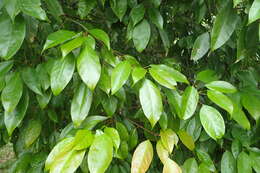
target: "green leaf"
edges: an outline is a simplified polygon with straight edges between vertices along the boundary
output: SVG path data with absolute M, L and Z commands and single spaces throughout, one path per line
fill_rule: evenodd
M 97 124 L 107 119 L 107 117 L 101 116 L 95 115 L 97 116 L 90 116 L 85 119 L 82 124 L 81 127 L 88 130 L 92 130 Z
M 115 14 L 120 20 L 121 22 L 127 10 L 127 0 L 110 0 L 110 5 L 112 9 Z
M 111 117 L 112 116 L 113 116 L 116 111 L 118 103 L 118 101 L 116 97 L 114 96 L 110 96 L 108 97 L 104 96 L 104 97 L 101 101 L 103 107 L 107 115 Z
M 144 5 L 142 4 L 140 4 L 138 5 L 133 8 L 132 9 L 130 13 L 130 17 L 132 21 L 134 26 L 138 23 L 144 18 L 145 10 Z
M 174 114 L 181 115 L 181 108 L 182 96 L 175 90 L 166 89 L 165 92 L 167 97 L 167 101 L 168 100 L 171 111 Z
M 159 29 L 163 29 L 163 25 L 164 23 L 163 18 L 160 13 L 158 9 L 154 8 L 149 8 L 148 10 L 148 14 L 150 19 Z
M 242 2 L 244 1 L 242 0 L 233 0 L 233 7 L 235 7 Z
M 207 93 L 208 98 L 213 102 L 225 110 L 232 116 L 233 111 L 234 109 L 232 101 L 225 95 L 220 92 L 212 90 L 208 90 Z
M 255 171 L 255 172 L 259 173 L 260 171 L 260 153 L 259 149 L 255 148 L 252 149 L 254 150 L 250 150 L 250 156 L 251 164 L 253 168 Z
M 182 171 L 178 164 L 169 158 L 168 158 L 163 168 L 163 173 L 182 173 Z
M 6 85 L 2 92 L 1 98 L 2 104 L 6 112 L 10 112 L 14 111 L 15 108 L 19 102 L 20 98 L 22 97 L 23 89 L 23 85 L 21 77 L 19 72 L 13 72 L 8 76 L 6 81 Z
M 10 71 L 13 66 L 13 61 L 11 60 L 9 61 L 5 61 L 0 63 L 0 76 L 2 76 L 6 74 L 6 73 Z
M 252 163 L 249 156 L 244 151 L 242 152 L 238 155 L 237 162 L 237 167 L 238 173 L 252 173 L 252 169 L 251 164 Z
M 54 17 L 54 18 L 60 22 L 61 21 L 60 16 L 63 15 L 64 15 L 64 13 L 61 5 L 58 0 L 45 0 L 45 2 L 47 5 L 49 11 Z
M 225 151 L 225 152 L 222 157 L 221 162 L 221 173 L 232 173 L 236 172 L 236 161 L 233 156 L 231 152 L 229 151 Z
M 177 146 L 179 139 L 175 132 L 173 130 L 169 129 L 166 130 L 161 130 L 160 134 L 161 138 L 162 144 L 167 151 L 171 154 L 173 150 L 175 144 Z
M 111 87 L 112 95 L 114 94 L 125 84 L 128 79 L 128 78 L 131 73 L 131 66 L 129 62 L 128 61 L 124 61 L 120 63 L 112 70 L 111 79 Z
M 190 158 L 185 161 L 183 167 L 182 165 L 183 173 L 199 173 L 198 170 L 198 165 L 196 160 L 194 159 L 196 158 Z
M 113 145 L 115 148 L 115 150 L 118 150 L 120 145 L 120 137 L 118 131 L 114 128 L 112 128 L 106 127 L 104 131 L 105 133 L 106 134 L 110 137 L 113 143 Z
M 89 32 L 92 36 L 101 41 L 107 46 L 108 50 L 110 50 L 110 41 L 109 37 L 107 33 L 100 29 L 91 29 L 93 30 L 89 30 Z
M 185 120 L 190 118 L 195 113 L 199 99 L 199 95 L 197 91 L 193 86 L 190 86 L 185 89 L 185 90 L 182 97 L 181 107 L 180 118 Z
M 144 78 L 147 72 L 147 70 L 142 67 L 135 67 L 132 72 L 132 77 L 134 85 L 135 84 L 139 81 Z
M 63 89 L 64 89 L 71 79 L 73 75 L 75 66 L 75 63 L 74 56 L 71 54 L 62 59 L 61 58 L 57 60 L 56 60 L 51 71 L 51 88 L 54 95 L 59 95 Z
M 245 108 L 256 121 L 260 118 L 260 105 L 259 107 L 260 103 L 259 98 L 251 94 L 245 94 L 245 92 L 242 96 L 242 103 Z
M 23 131 L 24 135 L 25 133 L 24 138 L 25 136 L 24 141 L 25 145 L 27 148 L 31 146 L 36 140 L 39 136 L 41 132 L 42 128 L 42 126 L 40 120 L 32 120 L 29 122 L 28 123 Z
M 0 38 L 0 57 L 5 58 L 3 59 L 7 60 L 13 57 L 20 48 L 22 44 L 25 37 L 26 29 L 25 23 L 23 18 L 21 16 L 17 16 L 14 22 L 13 23 L 9 17 L 6 13 L 2 13 L 1 15 L 0 13 L 0 28 L 2 28 L 0 32 L 1 37 Z
M 200 71 L 197 75 L 196 80 L 203 81 L 201 82 L 208 83 L 218 80 L 219 78 L 215 71 L 208 69 L 206 70 Z
M 101 73 L 101 66 L 99 60 L 99 56 L 98 56 L 96 51 L 91 47 L 87 45 L 83 48 L 83 49 L 78 58 L 77 59 L 77 69 L 80 76 L 84 83 L 92 90 L 94 90 L 99 80 Z
M 164 147 L 161 140 L 159 140 L 156 145 L 156 148 L 157 154 L 162 163 L 164 164 L 166 163 L 168 158 L 169 158 L 169 153 Z
M 171 45 L 168 35 L 168 34 L 165 30 L 161 29 L 159 29 L 159 33 L 164 46 L 164 48 L 166 52 L 166 56 L 167 56 Z
M 147 79 L 143 82 L 142 86 L 139 91 L 139 97 L 141 104 L 143 110 L 145 115 L 150 122 L 152 127 L 154 127 L 154 126 L 160 118 L 161 115 L 163 110 L 162 99 L 159 89 L 149 80 Z
M 138 135 L 137 130 L 135 127 L 130 133 L 128 142 L 129 144 L 129 149 L 131 150 L 136 147 L 136 146 L 138 143 Z
M 162 0 L 151 0 L 151 3 L 155 6 L 153 7 L 158 8 L 160 5 Z
M 47 69 L 47 65 L 49 64 L 45 63 L 43 64 L 41 64 L 37 65 L 36 70 L 36 74 L 37 72 L 38 79 L 42 79 L 38 81 L 40 82 L 42 89 L 43 87 L 44 92 L 45 91 L 50 87 L 50 76 L 48 74 Z
M 30 16 L 37 18 L 41 20 L 47 20 L 47 17 L 45 12 L 41 7 L 41 1 L 39 0 L 19 0 L 20 10 L 21 8 L 22 12 Z
M 62 45 L 61 46 L 62 57 L 66 57 L 70 52 L 77 48 L 81 46 L 85 40 L 85 38 L 80 36 L 81 37 L 76 37 L 76 38 Z
M 189 135 L 186 131 L 182 130 L 181 131 L 177 131 L 179 132 L 177 133 L 179 137 L 182 142 L 189 150 L 193 151 L 195 148 L 195 144 L 193 139 L 191 135 Z
M 210 37 L 208 32 L 204 33 L 197 37 L 197 38 L 194 43 L 191 55 L 191 59 L 195 61 L 199 60 L 200 59 L 207 53 L 210 48 Z
M 121 141 L 128 141 L 129 137 L 129 134 L 126 127 L 125 126 L 125 125 L 119 122 L 116 123 L 116 128 L 119 134 Z
M 133 155 L 131 166 L 131 173 L 145 173 L 148 169 L 152 161 L 153 157 L 153 147 L 150 141 L 148 140 L 146 140 L 138 145 Z
M 168 126 L 168 118 L 166 113 L 164 112 L 163 112 L 160 118 L 159 123 L 162 130 L 166 130 Z
M 107 94 L 109 94 L 111 89 L 111 80 L 110 75 L 112 71 L 110 67 L 108 66 L 103 66 L 101 70 L 101 74 L 100 79 L 98 85 L 98 87 L 102 90 Z
M 73 97 L 71 105 L 71 115 L 73 123 L 76 127 L 79 127 L 80 125 L 87 116 L 89 112 L 92 103 L 93 97 L 93 95 L 90 89 L 88 89 L 84 83 L 81 83 L 77 89 Z
M 199 159 L 203 164 L 203 170 L 207 170 L 207 172 L 215 172 L 216 170 L 216 169 L 212 160 L 210 157 L 210 155 L 206 152 L 201 149 L 196 149 L 197 156 Z M 201 165 L 200 164 L 199 169 L 199 173 L 200 173 L 201 167 L 200 169 Z
M 9 16 L 11 17 L 12 21 L 14 21 L 16 16 L 20 13 L 19 0 L 12 0 L 8 1 L 10 0 L 5 0 L 5 8 Z
M 211 82 L 207 84 L 206 85 L 206 86 L 208 89 L 218 91 L 224 93 L 232 93 L 237 92 L 236 86 L 235 88 L 232 84 L 231 84 L 227 82 L 223 81 L 215 81 Z
M 133 29 L 133 34 L 132 34 L 134 45 L 138 52 L 142 52 L 147 46 L 149 42 L 151 34 L 151 31 L 150 24 L 144 19 L 142 22 L 135 26 L 134 31 Z
M 36 98 L 39 104 L 41 109 L 44 109 L 48 104 L 51 98 L 52 94 L 50 90 L 47 91 L 41 95 L 38 95 L 37 93 Z
M 231 147 L 232 152 L 233 156 L 237 159 L 237 158 L 240 153 L 242 149 L 242 146 L 238 139 L 234 139 L 236 140 L 233 140 Z
M 106 171 L 106 170 L 109 166 L 112 160 L 113 150 L 113 145 L 112 141 L 109 136 L 105 135 L 107 134 L 102 134 L 100 135 L 96 135 L 94 140 L 90 148 L 88 155 L 88 164 L 90 172 L 97 173 L 102 173 Z
M 79 0 L 78 4 L 78 8 L 77 12 L 81 19 L 84 19 L 91 11 L 97 4 L 97 1 L 95 0 Z
M 15 128 L 19 126 L 23 119 L 25 115 L 28 105 L 29 101 L 29 97 L 28 92 L 24 92 L 22 97 L 19 102 L 16 108 L 11 112 L 5 112 L 4 117 L 5 126 L 6 126 L 9 136 L 11 136 Z
M 74 141 L 76 145 L 75 145 L 74 149 L 76 150 L 80 150 L 87 149 L 92 143 L 94 139 L 94 137 L 91 131 L 87 130 L 78 130 L 75 136 Z
M 22 77 L 24 82 L 27 86 L 30 89 L 37 94 L 42 95 L 43 95 L 41 88 L 41 85 L 39 80 L 35 69 L 28 67 L 26 68 L 22 71 Z
M 232 7 L 231 3 L 226 3 L 225 7 L 224 7 L 221 9 L 216 17 L 211 34 L 211 49 L 212 51 L 217 49 L 227 42 L 231 36 L 234 31 L 237 24 L 239 20 L 239 18 L 235 11 Z
M 204 105 L 203 105 L 200 111 L 200 119 L 203 127 L 209 136 L 214 139 L 218 139 L 222 138 L 222 137 L 225 133 L 225 124 L 223 119 L 220 113 L 214 108 L 210 106 Z
M 249 16 L 248 23 L 249 24 L 259 19 L 260 17 L 260 0 L 254 0 L 254 1 L 249 11 L 249 15 L 247 16 Z
M 55 32 L 48 35 L 48 36 L 43 48 L 42 52 L 47 49 L 54 47 L 67 41 L 72 39 L 72 38 L 76 36 L 76 35 L 77 34 L 72 31 L 62 30 L 60 30 Z

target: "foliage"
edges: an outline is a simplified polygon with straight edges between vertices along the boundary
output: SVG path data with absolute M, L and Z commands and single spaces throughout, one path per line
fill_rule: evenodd
M 258 86 L 260 79 L 259 61 L 260 45 L 260 0 L 252 0 L 105 0 L 0 0 L 0 84 L 1 98 L 0 119 L 0 146 L 12 142 L 18 158 L 10 171 L 34 173 L 38 172 L 65 173 L 80 172 L 87 173 L 122 172 L 141 173 L 220 172 L 260 172 L 260 91 Z

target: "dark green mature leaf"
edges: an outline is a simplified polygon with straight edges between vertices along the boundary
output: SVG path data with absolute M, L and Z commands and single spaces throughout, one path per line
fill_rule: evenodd
M 32 120 L 29 122 L 28 123 L 23 130 L 24 136 L 24 141 L 25 145 L 27 148 L 33 144 L 39 136 L 41 132 L 42 126 L 40 120 Z
M 127 0 L 110 0 L 110 5 L 112 9 L 115 14 L 120 20 L 121 22 L 127 10 Z
M 37 93 L 36 97 L 41 109 L 44 109 L 48 104 L 51 98 L 52 94 L 50 90 L 49 90 L 44 93 L 41 94 L 43 95 L 38 95 Z
M 150 122 L 152 127 L 154 127 L 154 126 L 160 118 L 161 115 L 163 110 L 162 100 L 161 95 L 159 90 L 150 80 L 146 79 L 145 80 L 142 86 L 139 91 L 139 97 L 141 104 L 143 110 L 145 115 Z
M 61 46 L 62 57 L 66 57 L 70 52 L 77 48 L 81 46 L 85 40 L 85 37 L 78 37 L 66 43 Z
M 180 115 L 181 113 L 181 108 L 182 96 L 175 90 L 167 90 L 169 89 L 165 90 L 167 97 L 172 113 L 175 114 Z
M 254 119 L 257 121 L 260 117 L 260 105 L 259 107 L 260 103 L 259 98 L 253 95 L 249 94 L 243 94 L 242 97 L 242 103 L 243 105 Z
M 13 72 L 8 76 L 6 81 L 7 83 L 5 87 L 2 92 L 1 98 L 2 104 L 6 112 L 10 112 L 14 111 L 15 108 L 19 102 L 20 98 L 22 97 L 23 89 L 23 85 L 21 77 L 19 72 Z
M 210 37 L 208 32 L 204 33 L 197 37 L 197 39 L 196 39 L 194 44 L 193 47 L 191 55 L 191 59 L 195 61 L 199 60 L 200 59 L 207 53 L 210 48 Z
M 238 173 L 252 173 L 252 168 L 251 163 L 252 163 L 249 156 L 243 151 L 238 155 L 237 162 L 237 169 Z
M 125 125 L 119 122 L 117 122 L 116 125 L 116 129 L 117 129 L 121 140 L 124 141 L 128 141 L 129 137 L 129 134 Z
M 196 158 L 190 158 L 185 161 L 183 167 L 182 165 L 183 173 L 198 173 L 198 165 L 196 160 L 194 159 Z
M 15 17 L 20 13 L 19 0 L 11 0 L 9 1 L 5 0 L 5 6 L 6 10 L 10 17 L 11 17 L 12 21 L 14 21 Z
M 69 55 L 63 59 L 59 58 L 61 59 L 56 60 L 54 66 L 52 67 L 51 74 L 51 88 L 54 95 L 59 95 L 63 89 L 64 89 L 71 79 L 74 72 L 75 64 L 74 56 L 71 54 Z
M 248 22 L 249 24 L 259 19 L 260 19 L 260 0 L 254 0 L 254 1 L 249 11 L 249 17 Z
M 170 41 L 168 35 L 168 34 L 165 30 L 161 29 L 159 29 L 159 33 L 164 46 L 165 52 L 166 50 L 166 55 L 168 55 L 169 49 L 171 45 L 170 46 Z
M 163 22 L 164 24 L 163 18 L 160 13 L 158 9 L 154 8 L 149 8 L 148 10 L 148 14 L 150 19 L 159 29 L 163 29 Z
M 134 45 L 138 52 L 142 52 L 147 46 L 149 42 L 151 34 L 151 31 L 150 24 L 144 19 L 142 22 L 135 26 L 134 30 L 133 31 L 133 36 L 132 34 Z
M 197 75 L 196 80 L 203 81 L 201 82 L 208 83 L 218 80 L 219 78 L 215 71 L 208 69 L 206 70 L 200 71 Z
M 237 91 L 236 87 L 235 87 L 231 84 L 227 82 L 223 81 L 214 81 L 212 82 L 211 82 L 207 84 L 206 85 L 206 86 L 208 89 L 217 91 L 225 93 L 233 93 Z
M 97 4 L 97 1 L 95 0 L 79 0 L 78 5 L 78 9 L 77 13 L 78 13 L 81 19 L 84 19 L 91 11 Z
M 99 61 L 99 57 L 94 49 L 88 45 L 86 45 L 83 49 L 78 58 L 77 59 L 77 69 L 80 76 L 84 83 L 92 90 L 94 90 L 99 80 L 101 73 L 101 66 Z
M 50 76 L 48 75 L 47 66 L 49 64 L 45 63 L 44 64 L 40 64 L 36 67 L 36 71 L 39 81 L 41 84 L 42 89 L 45 91 L 50 87 Z
M 45 0 L 45 4 L 46 3 L 48 8 L 50 11 L 50 12 L 55 18 L 56 19 L 59 21 L 60 19 L 59 17 L 62 15 L 64 15 L 64 13 L 61 5 L 58 0 Z
M 200 111 L 200 119 L 203 127 L 207 133 L 210 137 L 216 140 L 222 138 L 222 137 L 225 133 L 225 124 L 223 119 L 220 113 L 214 108 L 210 106 L 204 105 L 203 105 Z
M 180 114 L 179 113 L 180 118 L 184 119 L 184 120 L 188 119 L 193 115 L 196 110 L 199 99 L 199 95 L 197 91 L 193 86 L 190 86 L 186 88 L 183 94 L 182 98 Z
M 234 31 L 237 24 L 239 20 L 239 18 L 238 16 L 232 7 L 231 3 L 226 3 L 225 7 L 222 8 L 219 12 L 214 23 L 213 28 L 211 34 L 211 49 L 212 51 L 217 49 L 223 45 L 231 36 Z
M 107 46 L 108 50 L 110 50 L 110 41 L 109 37 L 106 32 L 102 31 L 104 30 L 97 29 L 93 29 L 88 31 L 92 36 L 101 41 Z
M 144 18 L 145 10 L 144 5 L 142 4 L 140 4 L 138 5 L 133 8 L 132 9 L 130 13 L 130 17 L 132 21 L 134 26 L 138 23 Z
M 41 88 L 41 84 L 36 73 L 36 70 L 32 68 L 28 67 L 26 68 L 22 71 L 22 77 L 24 82 L 27 86 L 29 88 L 34 92 L 37 94 L 42 95 L 43 95 Z
M 5 126 L 6 126 L 9 136 L 11 136 L 15 128 L 19 126 L 24 117 L 27 110 L 28 105 L 29 101 L 29 97 L 28 92 L 24 92 L 22 97 L 17 106 L 12 112 L 5 112 L 4 117 Z
M 197 155 L 199 159 L 202 163 L 203 164 L 200 164 L 199 169 L 199 173 L 201 172 L 201 166 L 202 166 L 203 169 L 202 170 L 208 172 L 215 172 L 216 170 L 216 169 L 212 160 L 209 154 L 201 149 L 197 149 L 196 152 Z
M 71 114 L 72 120 L 75 126 L 77 127 L 81 126 L 80 125 L 87 116 L 89 112 L 92 103 L 93 97 L 93 95 L 90 89 L 88 89 L 86 85 L 83 83 L 81 84 L 80 84 L 76 91 L 72 100 L 71 107 Z
M 118 103 L 118 101 L 116 97 L 115 96 L 112 96 L 108 97 L 104 97 L 101 102 L 103 107 L 105 111 L 108 116 L 113 116 L 116 111 Z
M 22 12 L 30 16 L 37 18 L 41 20 L 47 20 L 47 17 L 45 12 L 41 7 L 41 1 L 39 0 L 19 0 L 20 10 L 21 8 Z
M 1 15 L 0 13 L 0 28 L 2 28 L 0 31 L 0 36 L 1 34 L 0 41 L 0 57 L 5 58 L 3 59 L 7 60 L 13 57 L 19 49 L 21 46 L 25 37 L 25 33 L 26 31 L 24 19 L 20 16 L 17 16 L 14 22 L 12 22 L 8 15 L 6 13 L 2 13 Z
M 231 152 L 230 151 L 226 151 L 223 155 L 221 161 L 221 173 L 232 173 L 236 172 L 236 161 L 233 156 Z
M 97 173 L 105 172 L 106 170 L 109 166 L 112 160 L 113 152 L 113 143 L 109 136 L 106 134 L 99 134 L 101 135 L 96 135 L 94 140 L 90 148 L 88 155 L 88 164 L 90 172 Z
M 13 61 L 12 60 L 10 61 L 5 61 L 0 63 L 0 76 L 6 75 L 5 74 L 9 71 L 10 71 L 13 66 Z
M 112 95 L 116 93 L 126 82 L 127 81 L 129 76 L 131 73 L 131 66 L 129 62 L 128 61 L 124 61 L 120 63 L 112 70 L 111 79 L 111 87 Z

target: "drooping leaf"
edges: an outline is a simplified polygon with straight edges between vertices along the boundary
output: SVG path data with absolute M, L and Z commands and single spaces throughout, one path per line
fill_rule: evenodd
M 47 70 L 47 65 L 49 64 L 45 63 L 43 64 L 41 64 L 37 65 L 36 70 L 37 75 L 39 80 L 38 79 L 39 83 L 40 81 L 41 87 L 45 92 L 50 86 L 50 77 Z
M 100 79 L 98 85 L 98 87 L 102 90 L 107 94 L 109 94 L 111 89 L 111 80 L 110 75 L 112 71 L 112 69 L 108 66 L 103 66 L 101 70 L 101 74 Z
M 182 173 L 182 171 L 178 164 L 169 158 L 168 158 L 163 168 L 163 173 Z
M 192 151 L 193 150 L 195 149 L 195 144 L 193 139 L 192 136 L 185 131 L 183 130 L 182 130 L 177 133 L 179 137 L 179 138 L 182 142 L 188 149 Z
M 243 173 L 247 172 L 248 173 L 252 173 L 252 169 L 251 162 L 249 155 L 243 151 L 238 155 L 237 162 L 237 169 L 238 173 Z
M 134 26 L 138 23 L 143 19 L 145 13 L 145 9 L 143 4 L 140 4 L 132 8 L 131 12 L 130 13 L 130 17 L 132 21 Z
M 91 29 L 93 30 L 89 30 L 89 32 L 92 36 L 101 41 L 107 46 L 108 50 L 110 50 L 110 41 L 109 37 L 106 32 L 102 31 L 104 30 L 96 29 Z
M 225 93 L 233 93 L 237 91 L 236 87 L 235 87 L 231 84 L 225 81 L 215 81 L 211 82 L 207 84 L 206 85 L 207 88 L 211 90 L 214 90 Z
M 207 53 L 210 48 L 210 37 L 208 32 L 204 33 L 197 37 L 197 38 L 194 43 L 191 55 L 191 59 L 195 61 L 199 60 L 200 59 Z
M 11 0 L 9 1 L 5 0 L 5 8 L 9 16 L 11 17 L 11 18 L 13 22 L 15 18 L 20 12 L 19 3 L 19 0 Z
M 127 10 L 127 0 L 110 0 L 110 5 L 112 9 L 115 14 L 119 19 L 121 22 Z
M 151 34 L 151 31 L 150 24 L 144 19 L 142 22 L 135 26 L 134 30 L 133 31 L 133 36 L 132 34 L 134 45 L 138 52 L 142 52 L 147 46 L 149 42 Z
M 36 73 L 36 70 L 32 68 L 28 67 L 29 68 L 25 68 L 22 72 L 22 78 L 24 82 L 27 86 L 30 89 L 36 93 L 36 94 L 43 95 L 41 88 L 41 86 L 40 82 Z
M 260 0 L 254 0 L 254 1 L 249 11 L 249 17 L 248 22 L 249 24 L 259 19 L 260 17 Z
M 146 140 L 138 145 L 133 155 L 131 166 L 131 173 L 145 173 L 148 169 L 150 165 L 153 158 L 153 148 L 151 142 L 148 140 Z
M 224 121 L 220 113 L 214 108 L 210 106 L 204 105 L 203 105 L 200 111 L 200 119 L 203 127 L 209 136 L 214 139 L 219 139 L 224 135 L 225 131 L 225 126 Z
M 232 173 L 236 172 L 236 161 L 233 156 L 231 152 L 230 151 L 226 151 L 223 155 L 221 161 L 221 173 Z
M 173 130 L 169 129 L 165 130 L 160 132 L 161 140 L 162 144 L 166 150 L 170 153 L 172 153 L 174 146 L 175 145 L 177 146 L 179 139 L 175 132 Z
M 21 11 L 26 14 L 33 17 L 37 18 L 41 20 L 47 20 L 47 17 L 45 12 L 41 7 L 41 1 L 39 0 L 19 0 L 19 3 Z
M 129 138 L 128 142 L 129 140 L 129 149 L 131 150 L 136 147 L 136 146 L 138 143 L 138 134 L 136 128 L 134 128 L 130 133 Z

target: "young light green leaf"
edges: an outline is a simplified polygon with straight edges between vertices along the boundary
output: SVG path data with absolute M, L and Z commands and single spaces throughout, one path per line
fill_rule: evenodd
M 147 70 L 141 67 L 135 67 L 132 72 L 132 77 L 134 85 L 135 84 L 143 78 L 144 78 L 147 72 Z
M 116 93 L 126 82 L 128 78 L 131 73 L 131 66 L 129 62 L 128 61 L 124 61 L 120 63 L 113 69 L 111 76 L 111 87 L 112 95 Z
M 163 22 L 164 24 L 163 18 L 160 13 L 158 9 L 154 8 L 149 8 L 148 10 L 148 14 L 150 19 L 159 29 L 163 29 Z
M 54 95 L 59 95 L 62 90 L 64 89 L 71 79 L 73 75 L 75 66 L 75 62 L 74 57 L 72 54 L 70 54 L 63 59 L 61 58 L 55 61 L 55 63 L 51 71 L 51 88 Z
M 193 86 L 190 86 L 186 88 L 183 94 L 182 98 L 180 114 L 179 117 L 185 120 L 188 119 L 193 115 L 196 110 L 199 99 L 199 95 L 197 91 Z
M 70 52 L 77 48 L 81 46 L 85 40 L 85 38 L 80 36 L 81 37 L 76 37 L 76 38 L 62 45 L 61 45 L 60 49 L 61 47 L 62 56 L 63 58 L 67 56 Z
M 195 144 L 193 139 L 191 135 L 189 135 L 186 131 L 182 130 L 181 131 L 177 131 L 179 132 L 177 133 L 179 137 L 182 142 L 189 150 L 193 151 L 195 148 Z
M 245 108 L 256 121 L 260 118 L 260 105 L 259 107 L 260 103 L 259 98 L 251 94 L 246 94 L 245 92 L 242 96 L 242 103 Z
M 219 112 L 214 108 L 210 106 L 204 105 L 203 105 L 200 111 L 200 119 L 203 127 L 207 133 L 210 137 L 216 140 L 222 138 L 222 137 L 225 133 L 225 124 L 223 118 Z
M 86 130 L 91 130 L 99 123 L 107 119 L 108 118 L 104 116 L 100 116 L 96 115 L 97 116 L 90 116 L 85 119 L 82 123 L 81 128 L 88 129 Z
M 22 97 L 23 89 L 23 85 L 21 77 L 19 72 L 12 72 L 7 78 L 7 83 L 2 92 L 1 98 L 2 104 L 6 112 L 10 112 L 14 111 L 15 108 L 19 102 L 20 98 Z
M 208 89 L 218 91 L 224 93 L 233 93 L 237 91 L 236 87 L 235 87 L 231 84 L 227 82 L 223 81 L 214 81 L 212 82 L 211 82 L 207 84 L 206 85 L 206 86 Z
M 191 55 L 191 59 L 195 61 L 199 60 L 200 59 L 207 53 L 210 48 L 210 37 L 208 32 L 204 33 L 197 37 L 197 38 L 194 43 Z
M 190 158 L 185 161 L 183 166 L 182 167 L 183 173 L 199 173 L 198 170 L 198 165 L 196 160 L 194 159 L 196 158 Z
M 80 125 L 87 116 L 89 112 L 92 103 L 93 97 L 93 95 L 90 89 L 89 90 L 83 82 L 82 84 L 80 84 L 75 93 L 72 100 L 71 107 L 71 114 L 72 120 L 75 126 L 77 127 L 81 126 Z
M 81 19 L 84 19 L 91 11 L 97 4 L 97 1 L 95 0 L 79 0 L 77 6 L 78 4 L 78 8 L 77 12 Z
M 77 150 L 81 150 L 86 149 L 91 145 L 94 139 L 94 136 L 91 131 L 87 130 L 78 130 L 75 136 L 74 141 L 76 145 L 75 146 L 73 149 Z
M 0 28 L 2 28 L 0 31 L 0 36 L 1 34 L 0 41 L 0 57 L 5 58 L 3 59 L 7 60 L 13 57 L 15 54 L 20 48 L 22 44 L 25 37 L 26 29 L 25 23 L 23 18 L 21 16 L 17 16 L 14 22 L 12 22 L 12 21 L 6 13 L 2 13 L 1 15 L 0 13 Z
M 156 145 L 156 150 L 159 158 L 163 164 L 166 164 L 167 160 L 169 157 L 169 153 L 164 147 L 161 140 L 159 140 Z
M 225 151 L 225 152 L 222 157 L 221 162 L 221 173 L 232 173 L 236 172 L 236 161 L 233 156 L 231 152 L 229 151 Z
M 182 173 L 182 171 L 178 164 L 169 158 L 168 158 L 163 168 L 163 173 Z
M 248 24 L 249 24 L 259 19 L 260 19 L 260 0 L 254 0 L 254 1 L 249 11 L 249 15 Z
M 164 147 L 169 153 L 170 155 L 172 152 L 175 144 L 177 146 L 179 139 L 175 132 L 173 130 L 169 129 L 165 130 L 164 130 L 160 132 L 160 133 L 162 144 Z
M 153 158 L 153 147 L 150 141 L 148 140 L 146 140 L 138 145 L 133 155 L 131 166 L 131 173 L 145 173 L 148 169 L 150 165 Z
M 93 30 L 89 30 L 89 32 L 92 36 L 101 41 L 107 46 L 108 50 L 110 50 L 110 41 L 109 37 L 107 33 L 100 29 L 91 29 Z
M 130 13 L 130 17 L 132 21 L 134 26 L 138 23 L 143 19 L 145 13 L 145 9 L 143 4 L 140 4 L 138 5 L 133 8 L 132 9 Z
M 143 83 L 143 84 L 139 91 L 139 97 L 141 104 L 143 110 L 145 115 L 150 122 L 152 127 L 154 127 L 154 126 L 160 118 L 161 115 L 163 110 L 162 99 L 159 89 L 149 80 L 147 78 Z
M 47 17 L 45 12 L 41 7 L 41 1 L 39 0 L 19 0 L 20 10 L 21 8 L 22 12 L 30 16 L 37 18 L 41 20 L 47 20 Z
M 235 11 L 232 7 L 232 4 L 230 3 L 226 3 L 225 7 L 222 8 L 219 12 L 214 23 L 213 28 L 211 34 L 211 49 L 212 51 L 217 49 L 223 45 L 231 36 L 234 31 L 237 24 L 239 20 L 239 18 Z
M 118 131 L 114 128 L 106 127 L 104 131 L 105 133 L 106 134 L 110 137 L 113 143 L 113 145 L 115 148 L 115 150 L 118 150 L 120 145 L 120 137 Z
M 133 34 L 132 34 L 134 45 L 138 52 L 142 52 L 147 46 L 149 42 L 151 34 L 151 31 L 150 24 L 144 19 L 142 22 L 135 26 L 134 31 L 133 29 Z
M 127 10 L 127 0 L 110 0 L 110 5 L 112 9 L 115 14 L 120 20 L 121 22 Z
M 248 154 L 243 151 L 238 155 L 237 162 L 237 169 L 238 173 L 252 173 L 252 167 L 251 165 L 252 161 L 251 161 L 249 156 L 248 155 Z
M 220 92 L 212 90 L 208 90 L 207 93 L 208 98 L 213 102 L 225 110 L 232 116 L 233 111 L 234 109 L 232 101 L 225 95 Z
M 42 95 L 43 95 L 41 88 L 41 85 L 39 80 L 35 69 L 28 67 L 26 68 L 22 71 L 22 78 L 24 82 L 27 86 L 30 89 L 37 94 Z
M 113 145 L 112 141 L 109 136 L 105 134 L 100 134 L 102 135 L 96 135 L 94 140 L 90 148 L 88 155 L 88 163 L 89 169 L 91 173 L 102 173 L 106 171 L 106 170 L 109 166 L 112 160 L 113 152 Z
M 39 136 L 41 132 L 42 126 L 40 120 L 31 120 L 27 125 L 24 130 L 25 131 L 23 131 L 25 135 L 23 136 L 25 137 L 24 140 L 25 145 L 27 148 L 33 144 Z
M 80 76 L 84 83 L 92 90 L 94 90 L 99 80 L 101 73 L 101 67 L 99 59 L 99 57 L 94 49 L 88 45 L 86 45 L 83 49 L 78 58 L 77 59 L 77 69 Z

